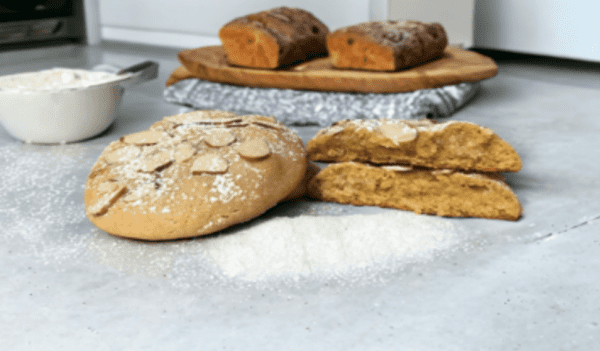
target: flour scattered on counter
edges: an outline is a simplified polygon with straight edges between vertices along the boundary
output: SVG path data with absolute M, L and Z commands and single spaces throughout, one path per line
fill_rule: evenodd
M 459 241 L 456 227 L 445 219 L 427 216 L 418 216 L 412 213 L 399 211 L 392 211 L 379 214 L 342 216 L 301 216 L 293 218 L 281 217 L 271 219 L 230 235 L 224 235 L 208 238 L 203 241 L 202 246 L 206 254 L 220 270 L 225 277 L 249 281 L 271 280 L 281 278 L 297 279 L 310 276 L 335 277 L 350 276 L 361 270 L 379 269 L 391 266 L 398 266 L 426 261 L 435 258 L 439 253 L 456 245 Z
M 376 277 L 388 278 L 411 265 L 433 261 L 454 250 L 463 250 L 466 244 L 464 228 L 456 227 L 455 222 L 444 218 L 414 214 L 410 212 L 377 209 L 374 214 L 352 214 L 353 207 L 305 200 L 301 203 L 284 203 L 258 219 L 215 235 L 185 240 L 156 243 L 122 239 L 108 234 L 92 226 L 86 218 L 83 203 L 83 186 L 92 164 L 101 146 L 90 147 L 86 144 L 40 146 L 15 143 L 0 146 L 0 164 L 9 165 L 0 171 L 0 216 L 7 225 L 0 230 L 0 246 L 25 245 L 31 256 L 58 271 L 74 264 L 84 267 L 90 259 L 129 275 L 166 280 L 175 288 L 190 289 L 278 289 L 283 286 L 294 288 L 310 282 L 371 285 Z
M 373 285 L 395 277 L 397 273 L 416 265 L 439 261 L 448 255 L 461 251 L 469 250 L 472 244 L 465 229 L 444 218 L 414 214 L 409 212 L 391 210 L 373 214 L 325 215 L 267 216 L 216 235 L 169 242 L 143 242 L 118 238 L 96 229 L 92 230 L 85 244 L 101 264 L 107 265 L 127 274 L 167 280 L 173 286 L 179 289 L 202 289 L 207 291 L 292 289 L 313 284 L 335 284 L 343 286 Z M 313 209 L 307 213 L 322 212 Z M 339 212 L 325 209 L 329 213 Z
M 89 171 L 89 166 L 84 159 L 90 149 L 84 144 L 78 144 L 47 146 L 30 145 L 19 143 L 0 145 L 0 163 L 3 167 L 0 171 L 0 216 L 3 226 L 0 230 L 0 246 L 6 247 L 13 243 L 26 243 L 25 247 L 46 263 L 69 263 L 77 256 L 85 252 L 81 236 L 67 235 L 88 224 L 82 202 L 83 186 L 81 181 Z

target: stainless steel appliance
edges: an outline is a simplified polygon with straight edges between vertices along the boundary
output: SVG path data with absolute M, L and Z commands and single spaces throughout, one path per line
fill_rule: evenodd
M 0 50 L 5 48 L 33 46 L 41 44 L 51 44 L 64 41 L 79 42 L 86 42 L 86 31 L 83 0 L 0 0 Z

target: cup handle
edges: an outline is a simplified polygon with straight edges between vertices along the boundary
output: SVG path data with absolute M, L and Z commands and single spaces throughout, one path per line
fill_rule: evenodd
M 123 69 L 117 72 L 117 75 L 122 75 L 129 74 L 130 76 L 120 82 L 121 86 L 125 87 L 135 85 L 157 78 L 158 74 L 159 64 L 153 61 L 145 61 L 140 63 Z

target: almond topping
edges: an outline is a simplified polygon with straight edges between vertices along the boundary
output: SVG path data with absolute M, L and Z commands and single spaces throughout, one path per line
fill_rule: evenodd
M 384 169 L 397 172 L 403 172 L 412 171 L 413 169 L 413 167 L 409 165 L 410 166 L 394 165 L 388 165 L 386 166 L 382 166 Z
M 432 171 L 432 174 L 435 175 L 448 175 L 453 173 L 454 171 L 450 169 L 438 169 L 440 170 L 436 170 Z
M 277 120 L 273 117 L 269 116 L 255 115 L 247 115 L 249 116 L 244 116 L 252 122 L 256 123 L 257 122 L 261 122 L 271 124 L 277 124 Z
M 236 136 L 231 132 L 227 130 L 221 129 L 215 129 L 208 133 L 205 138 L 205 142 L 212 147 L 221 147 L 229 145 L 236 140 Z
M 196 150 L 193 145 L 188 143 L 184 143 L 180 145 L 179 145 L 175 153 L 175 158 L 176 162 L 180 163 L 184 162 L 188 160 L 194 156 L 196 152 Z
M 345 129 L 341 126 L 336 125 L 331 127 L 330 127 L 324 130 L 325 134 L 334 135 L 339 133 L 343 131 Z
M 280 125 L 276 124 L 277 123 L 272 123 L 261 121 L 254 121 L 253 124 L 264 127 L 269 128 L 276 129 L 280 129 Z
M 480 130 L 482 130 L 482 134 L 486 136 L 490 136 L 494 135 L 494 133 L 491 129 L 484 127 Z
M 391 140 L 396 144 L 404 142 L 409 142 L 416 139 L 418 134 L 417 130 L 404 123 L 400 123 L 396 124 L 385 124 L 380 126 L 379 128 L 382 134 L 386 137 Z
M 213 153 L 208 153 L 210 154 L 205 154 L 195 159 L 190 171 L 194 174 L 208 173 L 211 174 L 219 174 L 227 172 L 229 165 L 227 160 L 222 157 L 218 155 Z
M 224 127 L 231 128 L 238 128 L 245 127 L 249 125 L 249 123 L 245 123 L 242 122 L 238 123 L 228 124 L 224 125 Z
M 212 124 L 230 124 L 242 122 L 243 120 L 241 117 L 238 116 L 234 117 L 227 117 L 215 118 L 208 120 L 201 121 L 204 122 L 208 122 Z
M 122 196 L 128 191 L 127 187 L 121 184 L 116 183 L 112 182 L 101 183 L 97 190 L 102 194 L 97 200 L 95 204 L 90 207 L 89 212 L 96 216 L 104 215 L 112 205 Z
M 185 113 L 177 115 L 167 117 L 163 120 L 178 125 L 189 123 L 212 124 L 216 124 L 233 123 L 233 121 L 241 120 L 241 118 L 235 114 L 231 112 L 223 111 L 192 111 L 194 112 Z
M 122 141 L 128 144 L 141 145 L 152 145 L 157 143 L 164 138 L 168 136 L 160 131 L 149 130 L 151 131 L 144 131 L 128 135 L 123 137 Z
M 281 126 L 275 118 L 270 116 L 252 115 L 250 115 L 245 117 L 253 123 L 257 125 L 269 128 L 278 129 L 282 128 L 281 127 Z
M 271 150 L 267 141 L 261 138 L 247 140 L 242 143 L 238 146 L 236 150 L 242 157 L 250 159 L 257 159 L 265 157 L 271 154 Z
M 109 164 L 121 162 L 126 162 L 131 160 L 137 157 L 141 153 L 141 149 L 139 147 L 132 145 L 128 145 L 123 147 L 113 150 L 103 155 L 104 160 Z
M 153 172 L 170 164 L 173 160 L 169 152 L 165 150 L 161 150 L 153 154 L 148 155 L 147 159 L 141 164 L 139 170 L 143 172 Z
M 411 120 L 406 122 L 412 127 L 416 128 L 421 127 L 429 127 L 436 123 L 434 121 L 427 119 L 422 119 L 420 120 Z
M 243 118 L 234 113 L 225 111 L 198 111 L 198 118 L 195 119 L 194 122 L 200 124 L 228 124 L 242 122 Z
M 139 200 L 145 196 L 149 195 L 157 191 L 153 181 L 138 185 L 137 187 L 129 191 L 126 195 L 122 197 L 121 201 L 127 203 L 131 203 Z
M 222 124 L 233 123 L 238 122 L 242 120 L 242 118 L 233 112 L 217 110 L 205 110 L 195 112 L 201 117 L 197 122 L 206 123 Z

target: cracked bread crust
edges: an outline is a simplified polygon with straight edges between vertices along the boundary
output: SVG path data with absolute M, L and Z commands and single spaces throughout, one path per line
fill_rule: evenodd
M 88 218 L 97 227 L 114 235 L 145 240 L 169 240 L 210 234 L 258 216 L 290 195 L 303 181 L 307 163 L 306 153 L 301 139 L 280 122 L 271 117 L 253 115 L 241 116 L 222 111 L 196 111 L 164 118 L 144 131 L 127 135 L 109 145 L 102 153 L 93 167 L 86 182 L 84 201 Z
M 309 195 L 319 200 L 361 206 L 375 206 L 412 211 L 418 214 L 429 214 L 448 217 L 474 217 L 509 220 L 518 220 L 522 214 L 522 207 L 517 197 L 499 174 L 487 174 L 467 173 L 450 170 L 434 170 L 419 168 L 389 166 L 377 166 L 353 162 L 344 162 L 328 166 L 314 177 L 309 185 Z
M 307 144 L 308 157 L 313 161 L 332 162 L 342 162 L 353 161 L 380 164 L 401 164 L 443 169 L 458 169 L 467 171 L 490 172 L 518 172 L 522 166 L 521 159 L 512 146 L 498 136 L 490 129 L 472 123 L 457 121 L 439 122 L 428 120 L 346 120 L 338 122 L 329 127 L 319 131 Z
M 447 35 L 443 27 L 438 23 L 429 24 L 416 21 L 374 21 L 341 28 L 327 35 L 327 45 L 332 64 L 338 68 L 384 71 L 393 71 L 420 64 L 442 55 L 448 43 Z
M 228 63 L 240 66 L 272 69 L 313 59 L 327 54 L 326 41 L 326 36 L 329 31 L 328 27 L 308 11 L 296 8 L 280 7 L 237 18 L 223 26 L 219 32 L 219 36 L 226 51 Z

